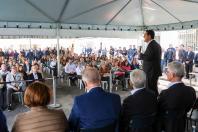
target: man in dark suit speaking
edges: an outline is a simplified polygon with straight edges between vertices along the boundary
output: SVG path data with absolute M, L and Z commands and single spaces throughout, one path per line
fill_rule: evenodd
M 162 74 L 161 67 L 161 46 L 154 40 L 155 34 L 156 33 L 152 30 L 146 30 L 145 34 L 144 35 L 144 41 L 149 44 L 148 45 L 146 51 L 144 53 L 140 53 L 142 51 L 139 51 L 139 55 L 140 60 L 143 60 L 143 70 L 146 74 L 146 88 L 148 88 L 152 90 L 158 95 L 158 91 L 157 84 L 159 76 L 163 75 Z

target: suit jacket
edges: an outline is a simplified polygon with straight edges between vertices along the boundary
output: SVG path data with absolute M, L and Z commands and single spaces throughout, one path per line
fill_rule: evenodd
M 118 95 L 106 92 L 100 87 L 95 87 L 97 88 L 94 88 L 87 93 L 84 94 L 80 96 L 75 97 L 74 102 L 74 103 L 69 119 L 70 127 L 72 131 L 77 131 L 77 129 L 82 128 L 100 128 L 113 123 L 116 123 L 118 120 L 121 107 L 121 103 L 120 96 Z
M 165 60 L 172 60 L 172 62 L 175 58 L 176 52 L 174 48 L 168 48 L 164 55 Z
M 26 64 L 25 65 L 24 63 L 23 68 L 26 73 L 29 73 L 31 70 L 31 64 L 29 64 L 29 71 Z
M 17 116 L 12 129 L 12 132 L 49 132 L 47 131 L 54 132 L 67 132 L 68 130 L 68 124 L 67 119 L 63 111 L 61 110 L 52 110 L 45 107 L 39 106 L 41 107 L 32 107 L 30 111 L 23 113 L 21 113 L 18 115 Z
M 0 131 L 3 132 L 8 132 L 7 123 L 6 122 L 6 118 L 3 113 L 4 112 L 0 111 Z
M 183 62 L 185 61 L 186 55 L 186 51 L 184 50 L 179 50 L 178 57 L 179 55 L 179 60 Z
M 29 74 L 28 76 L 28 80 L 34 80 L 32 81 L 31 81 L 27 84 L 29 84 L 37 80 L 42 81 L 43 78 L 41 73 L 37 72 L 38 79 L 35 79 L 33 73 Z
M 134 94 L 129 96 L 125 99 L 124 99 L 121 112 L 120 121 L 120 132 L 153 132 L 152 127 L 151 128 L 137 129 L 132 128 L 132 130 L 127 130 L 129 125 L 129 123 L 133 116 L 141 116 L 148 115 L 152 113 L 157 113 L 157 97 L 154 92 L 149 90 L 145 88 L 135 92 Z
M 24 82 L 18 82 L 16 83 L 11 81 L 19 81 L 23 80 L 21 74 L 20 73 L 16 73 L 15 78 L 14 77 L 12 73 L 8 73 L 6 77 L 6 82 L 13 82 L 11 83 L 7 83 L 7 87 L 8 89 L 11 88 L 18 87 L 22 88 L 24 84 Z
M 186 86 L 182 83 L 178 83 L 171 86 L 171 87 L 167 89 L 162 91 L 159 96 L 158 102 L 159 108 L 159 113 L 161 118 L 160 122 L 161 122 L 160 128 L 165 129 L 166 132 L 184 132 L 185 128 L 185 124 L 186 114 L 191 108 L 193 104 L 196 99 L 196 95 L 195 91 L 192 87 L 188 86 Z M 168 113 L 178 113 L 182 112 L 183 110 L 185 113 L 183 117 L 178 119 L 173 119 L 167 118 L 165 118 L 170 116 L 164 116 L 165 115 Z M 173 116 L 173 115 L 171 116 L 172 118 Z
M 152 76 L 156 76 L 158 77 L 162 75 L 161 66 L 161 46 L 154 40 L 152 40 L 148 45 L 148 46 L 144 54 L 140 54 L 140 59 L 143 60 L 143 69 L 146 74 L 147 75 Z
M 195 53 L 191 51 L 188 55 L 188 52 L 186 52 L 186 61 L 189 61 L 189 64 L 193 64 L 194 56 L 195 58 Z
M 0 70 L 0 74 L 3 80 L 1 81 L 6 82 L 6 78 L 7 74 L 11 73 L 7 71 L 4 71 Z M 2 91 L 5 92 L 7 87 L 7 84 L 5 83 L 4 82 Z
M 197 53 L 194 60 L 195 64 L 198 65 L 198 53 Z M 198 66 L 197 65 L 197 67 L 198 67 Z

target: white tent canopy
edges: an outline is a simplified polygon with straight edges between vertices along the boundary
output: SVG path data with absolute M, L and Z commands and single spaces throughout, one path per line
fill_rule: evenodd
M 18 28 L 19 31 L 15 31 L 15 35 L 25 34 L 27 30 L 19 30 L 19 28 L 25 28 L 50 29 L 47 34 L 51 35 L 53 29 L 60 28 L 62 30 L 74 30 L 73 33 L 77 30 L 97 30 L 97 32 L 93 32 L 89 31 L 88 35 L 96 36 L 96 33 L 101 37 L 108 34 L 104 32 L 100 34 L 98 30 L 104 31 L 109 30 L 112 32 L 110 36 L 117 36 L 122 33 L 116 33 L 112 31 L 123 32 L 140 31 L 151 28 L 157 30 L 170 30 L 183 29 L 194 28 L 198 27 L 198 17 L 197 13 L 198 5 L 198 0 L 1 0 L 0 9 L 0 28 Z M 0 35 L 9 35 L 12 31 L 7 29 L 7 32 L 2 32 L 5 30 L 0 30 Z M 41 31 L 42 36 L 46 34 Z M 84 35 L 79 33 L 79 37 Z M 65 37 L 65 34 L 60 34 L 60 35 Z M 39 34 L 40 30 L 35 31 Z M 35 35 L 33 33 L 29 35 Z M 123 34 L 129 34 L 128 32 Z

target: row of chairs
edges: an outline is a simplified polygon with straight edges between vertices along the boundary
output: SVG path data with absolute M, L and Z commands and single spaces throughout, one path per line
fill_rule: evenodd
M 109 84 L 109 82 L 107 81 L 101 81 L 102 88 L 105 90 L 108 90 Z M 83 87 L 82 83 L 82 79 L 78 79 L 78 82 L 77 80 L 78 84 L 77 82 L 78 85 L 80 89 L 80 91 Z M 125 84 L 127 85 L 125 85 L 128 90 L 129 87 L 129 82 L 130 78 L 125 78 Z M 116 85 L 115 89 L 117 92 L 118 88 L 119 82 L 121 80 L 116 80 Z M 69 78 L 68 79 L 67 77 L 66 82 L 69 87 L 71 86 L 71 82 Z

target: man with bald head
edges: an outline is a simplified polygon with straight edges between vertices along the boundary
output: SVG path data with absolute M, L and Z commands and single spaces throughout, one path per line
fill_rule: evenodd
M 70 127 L 71 131 L 76 131 L 80 128 L 81 129 L 86 129 L 105 128 L 106 126 L 110 126 L 113 124 L 117 124 L 121 107 L 121 105 L 120 96 L 118 95 L 106 92 L 101 88 L 101 78 L 99 73 L 97 69 L 93 68 L 87 68 L 83 71 L 82 75 L 82 79 L 87 93 L 84 94 L 79 96 L 75 97 L 73 106 L 69 119 Z

